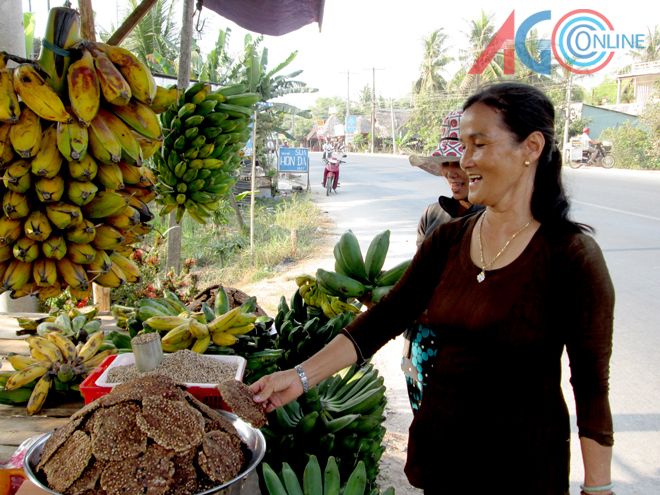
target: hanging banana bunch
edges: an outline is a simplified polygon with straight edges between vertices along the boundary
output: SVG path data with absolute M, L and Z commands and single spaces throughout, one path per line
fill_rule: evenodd
M 68 288 L 75 299 L 83 299 L 89 296 L 93 282 L 105 287 L 116 287 L 141 280 L 139 268 L 131 259 L 132 245 L 143 240 L 153 227 L 149 223 L 154 217 L 148 205 L 156 196 L 157 176 L 142 163 L 158 152 L 164 139 L 158 115 L 176 103 L 178 91 L 158 87 L 146 66 L 125 49 L 80 39 L 78 12 L 67 8 L 53 8 L 50 12 L 40 63 L 29 63 L 4 53 L 2 61 L 14 58 L 20 64 L 13 69 L 0 66 L 0 171 L 3 214 L 0 219 L 0 291 L 10 291 L 12 299 L 34 294 L 43 299 L 57 296 Z
M 251 117 L 255 110 L 255 105 L 262 97 L 256 93 L 245 93 L 247 87 L 242 84 L 226 86 L 214 91 L 208 83 L 196 83 L 186 90 L 179 100 L 161 115 L 161 123 L 167 135 L 162 152 L 154 156 L 159 180 L 157 204 L 161 205 L 160 216 L 175 212 L 178 223 L 186 212 L 199 223 L 205 224 L 219 205 L 220 199 L 230 192 L 237 179 L 236 172 L 240 166 L 242 150 L 251 135 Z M 156 101 L 160 100 L 157 93 Z

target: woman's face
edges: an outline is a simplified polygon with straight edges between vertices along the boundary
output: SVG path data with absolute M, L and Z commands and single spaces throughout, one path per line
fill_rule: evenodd
M 459 162 L 445 162 L 441 164 L 441 173 L 447 180 L 451 189 L 453 198 L 457 200 L 463 200 L 467 199 L 469 191 L 468 181 L 469 182 L 467 173 L 462 169 Z
M 467 173 L 469 180 L 469 193 L 468 198 L 471 203 L 487 206 L 514 205 L 522 199 L 528 202 L 531 198 L 535 166 L 524 166 L 525 161 L 538 156 L 531 156 L 525 142 L 518 144 L 513 133 L 503 127 L 499 114 L 490 107 L 481 103 L 476 103 L 465 111 L 461 121 L 461 138 L 464 148 L 464 152 L 461 162 L 461 168 Z

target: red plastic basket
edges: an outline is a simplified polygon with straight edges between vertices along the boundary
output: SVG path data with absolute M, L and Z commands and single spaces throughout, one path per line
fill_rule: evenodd
M 97 381 L 105 371 L 114 361 L 118 356 L 114 355 L 108 357 L 98 366 L 93 371 L 80 385 L 80 391 L 84 397 L 85 404 L 88 404 L 111 391 L 113 387 L 100 386 L 96 384 Z M 223 409 L 231 412 L 231 408 L 225 403 L 216 387 L 207 388 L 192 385 L 188 386 L 186 390 L 199 400 L 208 406 L 215 409 Z M 239 366 L 240 380 L 242 381 L 245 368 L 244 364 L 243 366 Z

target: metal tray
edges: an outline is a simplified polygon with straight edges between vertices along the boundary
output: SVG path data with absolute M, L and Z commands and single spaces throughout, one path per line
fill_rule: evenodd
M 235 478 L 224 484 L 202 492 L 196 495 L 237 495 L 243 493 L 253 495 L 258 492 L 256 477 L 255 468 L 261 463 L 266 451 L 265 439 L 260 431 L 238 418 L 235 414 L 221 410 L 217 412 L 221 412 L 234 426 L 247 445 L 252 454 L 251 458 L 247 463 L 244 470 Z M 23 467 L 27 478 L 40 488 L 54 495 L 62 495 L 44 485 L 45 479 L 35 474 L 34 469 L 39 463 L 43 446 L 51 434 L 46 434 L 29 448 L 24 458 Z

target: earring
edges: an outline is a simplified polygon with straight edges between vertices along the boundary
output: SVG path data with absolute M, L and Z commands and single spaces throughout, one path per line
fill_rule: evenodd
M 529 167 L 530 166 L 530 162 L 529 161 L 525 161 L 524 163 L 525 167 Z

